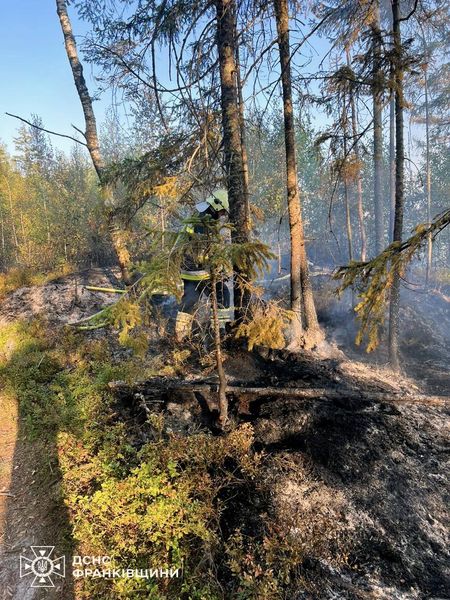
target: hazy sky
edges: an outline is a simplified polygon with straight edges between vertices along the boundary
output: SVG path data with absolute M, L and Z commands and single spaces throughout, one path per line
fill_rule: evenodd
M 13 140 L 20 122 L 5 115 L 6 111 L 28 118 L 33 112 L 42 117 L 46 128 L 71 135 L 74 131 L 71 127 L 71 123 L 83 128 L 83 117 L 66 54 L 54 0 L 0 0 L 1 11 L 0 18 L 0 140 L 6 143 L 9 149 L 13 151 Z M 81 35 L 87 27 L 75 19 L 75 11 L 71 10 L 74 32 Z M 52 136 L 52 143 L 59 148 L 68 149 L 73 142 Z M 91 75 L 91 67 L 86 65 L 85 74 L 91 89 L 95 88 Z M 97 103 L 95 109 L 100 122 L 104 114 L 102 103 Z

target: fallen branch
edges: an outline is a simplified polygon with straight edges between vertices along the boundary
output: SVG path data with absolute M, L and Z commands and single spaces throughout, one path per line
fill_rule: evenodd
M 307 399 L 326 399 L 371 400 L 380 402 L 387 401 L 420 401 L 425 403 L 434 402 L 442 403 L 446 399 L 435 396 L 431 397 L 419 394 L 411 394 L 396 390 L 379 392 L 345 388 L 341 387 L 304 388 L 294 387 L 258 387 L 233 384 L 226 387 L 226 394 L 233 395 L 241 395 L 260 397 L 275 396 L 291 397 Z M 109 382 L 109 387 L 113 392 L 123 397 L 139 394 L 151 397 L 159 394 L 163 396 L 170 392 L 212 393 L 217 391 L 219 382 L 170 380 L 161 378 L 154 379 L 130 385 L 121 381 Z

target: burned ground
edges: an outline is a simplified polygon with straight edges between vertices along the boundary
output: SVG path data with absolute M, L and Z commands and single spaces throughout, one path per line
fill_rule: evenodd
M 286 587 L 286 598 L 369 598 L 404 599 L 447 598 L 450 587 L 449 570 L 448 508 L 450 488 L 445 474 L 448 470 L 448 405 L 444 397 L 422 396 L 414 383 L 406 378 L 393 379 L 388 372 L 365 365 L 337 359 L 319 361 L 308 354 L 287 356 L 283 353 L 267 357 L 240 351 L 231 358 L 229 374 L 236 386 L 236 363 L 241 365 L 240 372 L 253 373 L 252 385 L 280 387 L 287 394 L 252 398 L 243 411 L 238 392 L 233 392 L 230 399 L 235 422 L 251 422 L 255 436 L 254 448 L 264 456 L 255 487 L 243 486 L 224 499 L 223 535 L 237 528 L 253 539 L 263 538 L 276 523 L 278 534 L 299 550 L 300 559 L 292 562 L 291 584 Z M 204 414 L 190 392 L 166 397 L 166 404 L 157 406 L 167 417 L 171 432 L 188 433 L 189 428 L 205 427 Z M 293 389 L 328 389 L 330 393 L 311 398 L 289 397 L 289 386 Z M 133 393 L 138 389 L 139 405 L 145 404 L 150 381 L 142 387 L 129 389 L 129 403 L 133 403 Z M 375 394 L 386 394 L 383 401 L 377 400 Z M 147 405 L 150 411 L 155 406 L 150 399 Z M 122 388 L 122 403 L 127 396 Z
M 232 392 L 229 397 L 233 426 L 250 422 L 254 433 L 253 451 L 262 455 L 258 473 L 250 486 L 245 480 L 223 493 L 220 528 L 225 541 L 238 529 L 252 545 L 279 544 L 278 552 L 285 555 L 288 566 L 276 563 L 269 568 L 287 569 L 282 598 L 315 600 L 348 599 L 424 600 L 449 598 L 449 519 L 450 489 L 447 476 L 449 463 L 448 350 L 445 345 L 447 320 L 446 306 L 436 299 L 436 307 L 418 320 L 423 305 L 405 304 L 405 320 L 403 348 L 409 376 L 394 376 L 382 363 L 382 352 L 368 360 L 352 345 L 353 331 L 347 315 L 329 337 L 340 343 L 340 347 L 329 347 L 321 355 L 308 353 L 297 354 L 259 349 L 251 354 L 235 343 L 225 349 L 225 367 Z M 201 431 L 211 436 L 218 436 L 210 410 L 215 405 L 214 377 L 192 350 L 191 356 L 160 380 L 163 387 L 151 394 L 152 380 L 111 386 L 117 396 L 116 418 L 125 423 L 131 446 L 138 447 L 151 440 L 155 432 L 147 417 L 155 413 L 164 416 L 164 436 L 184 436 Z M 113 297 L 84 290 L 79 277 L 53 282 L 44 290 L 18 290 L 3 303 L 0 316 L 4 321 L 43 313 L 55 323 L 73 322 L 94 312 Z M 175 345 L 158 334 L 157 327 L 151 333 L 150 357 L 163 356 L 162 364 L 172 361 Z M 209 391 L 172 390 L 169 383 L 177 378 L 190 384 L 201 379 L 209 384 Z M 107 339 L 118 362 L 124 357 L 111 331 L 86 332 L 94 340 Z M 84 275 L 84 284 L 117 285 L 113 275 L 96 272 Z M 226 597 L 233 597 L 230 567 L 219 562 L 217 574 L 224 587 Z M 434 318 L 441 319 L 441 329 L 433 328 Z M 266 555 L 259 557 L 258 569 L 263 568 Z M 259 396 L 253 389 L 272 390 Z M 32 304 L 36 294 L 45 301 Z M 322 309 L 323 323 L 327 324 L 326 313 Z M 239 390 L 240 385 L 254 391 Z

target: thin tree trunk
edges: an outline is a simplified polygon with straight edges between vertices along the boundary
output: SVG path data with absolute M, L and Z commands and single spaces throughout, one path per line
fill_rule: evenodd
M 104 182 L 104 162 L 100 148 L 95 115 L 83 72 L 83 68 L 79 58 L 76 44 L 67 10 L 67 0 L 56 0 L 56 8 L 64 38 L 66 52 L 71 68 L 75 85 L 82 107 L 85 120 L 85 130 L 84 135 L 89 153 L 103 190 L 105 215 L 108 229 L 121 271 L 123 281 L 128 284 L 131 280 L 129 271 L 130 258 L 126 245 L 125 238 L 116 222 L 117 215 L 113 208 L 113 195 L 111 187 Z
M 344 195 L 345 201 L 346 223 L 347 240 L 348 252 L 348 258 L 350 262 L 354 260 L 353 253 L 353 236 L 351 220 L 351 213 L 349 193 L 349 189 L 348 182 L 344 180 Z
M 324 338 L 318 322 L 310 279 L 306 252 L 300 196 L 297 174 L 297 165 L 295 141 L 295 125 L 292 98 L 291 69 L 290 64 L 291 57 L 290 50 L 288 5 L 287 0 L 274 0 L 274 5 L 278 37 L 283 99 L 284 125 L 286 162 L 286 179 L 291 248 L 291 293 L 290 306 L 295 315 L 293 345 L 300 345 L 302 332 L 302 312 L 304 317 L 306 333 L 304 343 L 312 347 Z
M 345 203 L 346 225 L 348 252 L 348 257 L 349 261 L 353 261 L 353 236 L 351 220 L 351 213 L 349 193 L 348 176 L 346 172 L 345 165 L 348 159 L 348 154 L 347 139 L 348 133 L 346 109 L 345 102 L 345 97 L 342 112 L 343 145 L 344 175 L 344 195 Z
M 6 265 L 5 254 L 6 246 L 5 242 L 5 238 L 4 221 L 3 212 L 2 210 L 1 217 L 1 233 L 2 253 L 3 265 L 1 266 L 5 267 Z
M 361 247 L 360 260 L 365 262 L 367 253 L 367 241 L 364 220 L 363 194 L 359 146 L 358 133 L 358 126 L 354 93 L 353 86 L 350 86 L 350 101 L 351 115 L 353 142 L 354 155 L 357 162 L 356 185 L 357 187 L 357 204 L 358 224 L 360 233 Z M 349 51 L 347 47 L 346 51 L 347 55 L 347 64 L 351 66 L 351 59 Z
M 16 263 L 19 259 L 19 251 L 18 253 L 19 245 L 18 238 L 14 218 L 14 213 L 12 197 L 12 192 L 10 184 L 8 178 L 4 174 L 4 179 L 6 183 L 8 189 L 9 209 L 10 210 L 11 226 L 13 234 L 14 245 L 15 249 L 15 253 Z
M 217 41 L 220 77 L 224 159 L 230 206 L 230 219 L 234 227 L 232 233 L 233 243 L 244 243 L 249 241 L 248 216 L 248 190 L 246 184 L 242 150 L 241 131 L 236 78 L 237 67 L 235 58 L 236 54 L 236 0 L 215 0 L 217 27 Z M 235 279 L 234 300 L 237 322 L 242 319 L 249 300 L 249 295 L 245 288 L 246 275 L 235 268 Z
M 431 173 L 430 150 L 430 127 L 429 104 L 428 73 L 428 66 L 427 64 L 424 70 L 425 104 L 425 118 L 426 140 L 426 199 L 427 219 L 427 223 L 431 223 Z M 431 234 L 428 235 L 427 242 L 426 278 L 426 286 L 428 286 L 431 274 L 432 264 L 433 243 Z M 427 52 L 426 44 L 424 39 L 425 51 Z
M 161 206 L 160 210 L 161 228 L 161 250 L 163 251 L 165 247 L 165 241 L 166 221 L 166 211 L 164 206 Z
M 29 264 L 31 261 L 31 248 L 30 241 L 29 239 L 27 243 L 24 223 L 23 214 L 23 213 L 24 212 L 20 211 L 20 220 L 22 237 L 24 250 L 27 249 L 28 259 Z
M 390 192 L 390 219 L 389 242 L 393 241 L 394 224 L 395 214 L 395 174 L 396 170 L 395 153 L 395 95 L 394 93 L 390 102 L 390 116 L 389 139 L 389 160 Z
M 394 71 L 395 98 L 396 154 L 395 167 L 395 212 L 393 238 L 393 242 L 401 242 L 402 238 L 404 209 L 404 129 L 403 112 L 404 104 L 403 89 L 404 69 L 403 65 L 400 12 L 400 0 L 392 0 L 393 15 Z M 390 296 L 389 317 L 389 361 L 393 370 L 399 370 L 400 366 L 398 349 L 399 343 L 399 320 L 400 298 L 400 273 L 398 268 L 394 268 L 393 279 Z
M 228 417 L 228 401 L 226 396 L 227 386 L 227 381 L 225 372 L 223 366 L 223 358 L 222 354 L 220 328 L 218 314 L 218 306 L 216 285 L 217 283 L 217 277 L 213 272 L 211 280 L 211 289 L 212 309 L 215 353 L 216 361 L 216 367 L 219 379 L 218 399 L 219 409 L 219 424 L 222 428 L 226 424 Z
M 236 42 L 236 63 L 237 67 L 236 74 L 236 78 L 238 97 L 240 125 L 242 162 L 243 166 L 245 190 L 247 190 L 246 201 L 247 204 L 246 209 L 247 222 L 246 226 L 249 232 L 251 232 L 252 226 L 252 221 L 250 205 L 249 188 L 249 173 L 248 158 L 246 137 L 245 122 L 244 100 L 243 97 L 242 82 L 240 72 L 239 46 Z
M 44 196 L 43 202 L 46 228 L 47 242 L 49 246 L 51 242 L 51 236 L 49 218 L 47 201 L 45 195 Z
M 371 27 L 372 31 L 373 71 L 372 93 L 373 101 L 373 149 L 374 171 L 374 204 L 375 226 L 375 254 L 378 255 L 384 248 L 384 221 L 382 179 L 383 175 L 383 153 L 382 112 L 383 72 L 381 66 L 381 59 L 382 45 L 380 23 L 380 17 L 379 0 L 375 0 L 374 17 Z

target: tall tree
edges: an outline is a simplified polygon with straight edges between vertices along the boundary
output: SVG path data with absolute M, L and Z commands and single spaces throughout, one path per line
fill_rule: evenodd
M 380 18 L 380 7 L 379 0 L 375 0 L 373 11 L 373 19 L 371 24 L 372 44 L 372 59 L 373 63 L 372 78 L 373 131 L 373 153 L 374 175 L 374 205 L 375 227 L 375 254 L 379 254 L 384 247 L 383 172 L 383 150 L 382 107 L 383 82 L 384 76 L 382 66 L 382 42 Z
M 430 58 L 427 44 L 424 32 L 422 30 L 422 36 L 424 51 L 424 63 L 423 67 L 424 85 L 425 122 L 425 140 L 426 180 L 425 184 L 426 196 L 426 206 L 427 222 L 431 223 L 431 171 L 430 148 L 430 105 L 429 98 L 428 71 Z M 433 240 L 430 234 L 427 241 L 426 272 L 426 285 L 428 286 L 430 278 L 432 266 Z
M 83 134 L 92 162 L 97 173 L 104 197 L 104 209 L 108 228 L 120 268 L 123 282 L 130 283 L 130 259 L 123 233 L 117 222 L 116 213 L 114 206 L 114 196 L 112 188 L 105 180 L 105 165 L 100 146 L 95 115 L 91 99 L 83 73 L 83 67 L 79 59 L 76 43 L 67 9 L 67 0 L 56 0 L 56 8 L 64 38 L 66 52 L 71 68 L 76 88 L 82 107 L 85 120 L 85 130 Z
M 404 164 L 405 160 L 404 141 L 404 61 L 401 31 L 401 18 L 400 0 L 392 0 L 393 22 L 393 81 L 395 92 L 395 138 L 396 142 L 395 155 L 395 209 L 393 235 L 393 241 L 401 245 L 403 230 L 404 208 Z M 390 294 L 389 317 L 389 362 L 394 370 L 399 370 L 400 365 L 398 352 L 399 340 L 400 294 L 401 273 L 398 266 L 393 271 L 393 280 Z
M 304 230 L 297 171 L 297 164 L 295 140 L 295 125 L 292 96 L 291 55 L 289 32 L 289 23 L 288 4 L 287 0 L 274 0 L 274 5 L 278 39 L 283 100 L 285 151 L 286 155 L 286 181 L 291 244 L 290 248 L 291 258 L 291 310 L 295 313 L 294 326 L 294 346 L 301 344 L 302 326 L 302 315 L 305 323 L 304 343 L 308 346 L 313 347 L 324 338 L 318 322 L 309 273 L 305 242 Z
M 353 148 L 356 167 L 357 208 L 359 230 L 361 242 L 360 258 L 361 262 L 366 260 L 367 246 L 366 230 L 364 221 L 363 188 L 361 172 L 361 160 L 359 139 L 358 122 L 355 98 L 355 86 L 351 80 L 349 83 L 349 97 L 351 113 L 351 119 L 353 143 Z M 347 67 L 351 68 L 351 61 L 350 48 L 346 46 Z
M 396 168 L 395 165 L 395 93 L 392 92 L 392 97 L 389 104 L 389 192 L 390 204 L 389 213 L 390 217 L 389 224 L 389 242 L 393 242 L 393 237 L 395 213 L 395 172 Z
M 249 241 L 248 192 L 248 188 L 242 148 L 241 117 L 239 107 L 237 76 L 237 71 L 239 67 L 236 62 L 237 51 L 236 28 L 236 0 L 215 0 L 217 28 L 217 45 L 219 60 L 219 69 L 220 77 L 224 162 L 230 206 L 230 219 L 234 226 L 232 237 L 235 242 L 242 243 Z M 238 313 L 238 321 L 241 316 L 247 300 L 245 291 L 239 282 L 245 273 L 237 271 L 235 291 L 235 303 Z

